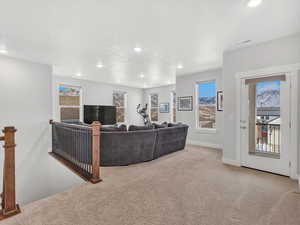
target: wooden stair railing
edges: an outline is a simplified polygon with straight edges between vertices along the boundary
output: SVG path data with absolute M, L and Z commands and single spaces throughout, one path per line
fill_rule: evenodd
M 91 124 L 91 125 L 88 129 L 92 130 L 91 131 L 91 149 L 83 149 L 86 151 L 91 151 L 91 164 L 87 167 L 92 169 L 86 169 L 86 165 L 78 165 L 78 163 L 64 157 L 63 155 L 55 153 L 52 148 L 52 152 L 49 152 L 49 154 L 67 167 L 72 171 L 85 180 L 95 184 L 102 181 L 101 177 L 100 176 L 100 135 L 101 123 L 96 121 Z M 52 127 L 55 123 L 57 123 L 52 120 L 48 121 Z M 88 177 L 86 173 L 82 173 L 82 168 L 85 169 L 87 173 L 88 171 Z
M 96 183 L 97 183 L 103 180 L 100 177 L 100 135 L 101 123 L 96 121 L 95 120 L 92 124 L 92 177 L 90 181 L 95 184 Z
M 1 195 L 2 201 L 0 213 L 0 220 L 10 217 L 17 214 L 21 212 L 18 204 L 16 204 L 16 200 L 15 177 L 15 146 L 16 148 L 15 139 L 15 133 L 17 130 L 13 127 L 5 127 L 3 131 L 4 136 L 0 137 L 0 141 L 4 141 L 4 159 L 3 182 L 3 191 Z

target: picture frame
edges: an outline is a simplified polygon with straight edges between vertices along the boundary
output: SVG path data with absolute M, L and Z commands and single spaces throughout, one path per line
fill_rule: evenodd
M 223 111 L 223 91 L 218 91 L 217 94 L 217 111 Z
M 181 97 L 178 97 L 178 101 L 177 108 L 178 106 L 178 111 L 193 111 L 193 96 L 185 96 Z
M 169 113 L 170 111 L 170 104 L 168 103 L 160 103 L 159 106 L 159 112 L 162 113 Z

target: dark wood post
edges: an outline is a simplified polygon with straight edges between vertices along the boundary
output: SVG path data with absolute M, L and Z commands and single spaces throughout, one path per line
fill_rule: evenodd
M 2 208 L 0 212 L 0 220 L 1 220 L 14 215 L 20 213 L 20 209 L 16 202 L 15 178 L 15 145 L 16 147 L 15 140 L 15 135 L 16 129 L 13 127 L 5 127 L 3 131 L 4 135 L 4 137 L 0 139 L 0 140 L 4 140 L 4 160 L 3 183 L 2 204 Z
M 101 181 L 100 174 L 100 135 L 101 123 L 99 122 L 93 122 L 92 125 L 92 177 L 91 182 L 93 183 L 97 183 Z

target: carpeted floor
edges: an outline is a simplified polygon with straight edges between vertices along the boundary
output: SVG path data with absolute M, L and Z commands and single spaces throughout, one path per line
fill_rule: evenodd
M 271 225 L 300 225 L 300 195 L 297 188 L 297 182 L 285 177 L 243 168 L 222 165 L 220 150 L 210 149 L 188 146 L 186 150 L 172 154 L 151 162 L 127 167 L 103 168 L 102 173 L 103 182 L 95 185 L 85 184 L 43 200 L 37 201 L 22 207 L 23 213 L 0 223 L 10 225 L 135 225 Z

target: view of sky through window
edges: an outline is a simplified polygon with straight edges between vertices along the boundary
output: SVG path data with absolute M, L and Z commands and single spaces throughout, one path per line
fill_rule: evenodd
M 199 104 L 215 104 L 216 92 L 216 82 L 214 81 L 210 81 L 212 82 L 207 82 L 198 84 L 198 88 Z

